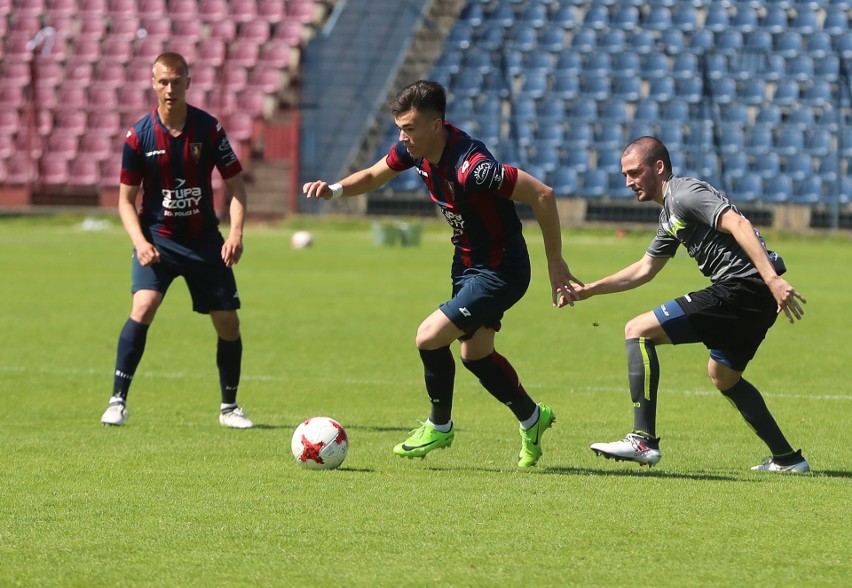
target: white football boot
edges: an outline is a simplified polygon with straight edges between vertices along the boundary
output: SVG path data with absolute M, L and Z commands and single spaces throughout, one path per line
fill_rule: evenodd
M 659 462 L 661 458 L 661 453 L 658 447 L 652 447 L 648 445 L 648 439 L 640 435 L 630 433 L 623 439 L 618 441 L 606 443 L 594 443 L 590 447 L 597 455 L 601 455 L 608 459 L 614 459 L 618 461 L 631 461 L 651 467 Z
M 103 414 L 101 420 L 101 424 L 104 426 L 123 426 L 129 414 L 124 400 L 115 397 L 111 398 L 107 408 Z
M 253 423 L 242 409 L 238 407 L 234 409 L 226 412 L 220 412 L 219 420 L 220 424 L 226 427 L 238 429 L 248 429 L 253 428 Z
M 802 473 L 806 473 L 810 471 L 809 463 L 801 456 L 801 450 L 797 454 L 801 461 L 788 465 L 781 465 L 776 462 L 773 457 L 769 457 L 761 464 L 751 467 L 751 471 L 767 471 L 779 473 L 794 473 L 798 474 Z

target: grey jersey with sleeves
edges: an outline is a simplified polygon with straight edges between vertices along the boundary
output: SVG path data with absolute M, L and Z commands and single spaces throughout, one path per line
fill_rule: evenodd
M 650 257 L 673 257 L 681 243 L 685 246 L 690 257 L 695 258 L 701 272 L 714 283 L 725 280 L 759 276 L 759 272 L 733 236 L 715 229 L 721 216 L 729 209 L 741 214 L 730 202 L 708 183 L 693 178 L 672 176 L 668 180 L 657 233 L 646 252 Z M 755 229 L 758 239 L 763 240 Z

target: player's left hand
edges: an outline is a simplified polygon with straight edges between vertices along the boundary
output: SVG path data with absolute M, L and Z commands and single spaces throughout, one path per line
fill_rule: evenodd
M 801 320 L 804 314 L 804 311 L 800 303 L 806 304 L 806 299 L 791 286 L 787 281 L 780 277 L 776 279 L 771 280 L 770 288 L 778 304 L 777 311 L 779 313 L 783 311 L 790 323 L 794 324 L 796 320 Z
M 221 255 L 226 266 L 231 267 L 240 261 L 240 259 L 243 252 L 243 244 L 238 240 L 229 238 L 222 246 Z
M 572 282 L 584 287 L 584 283 L 573 275 L 570 271 L 566 262 L 562 259 L 560 262 L 552 265 L 549 269 L 552 292 L 552 303 L 557 308 L 561 308 L 567 305 L 574 306 L 574 301 L 580 300 L 572 284 Z

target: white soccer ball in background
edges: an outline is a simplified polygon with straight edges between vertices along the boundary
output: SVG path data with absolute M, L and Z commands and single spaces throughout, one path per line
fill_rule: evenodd
M 301 423 L 294 432 L 291 443 L 291 447 L 294 457 L 299 464 L 308 469 L 334 469 L 341 465 L 347 455 L 348 447 L 348 437 L 343 427 L 336 420 L 326 417 L 312 417 Z
M 311 246 L 313 242 L 313 237 L 311 233 L 305 230 L 301 230 L 294 233 L 291 238 L 290 244 L 292 249 L 303 249 Z

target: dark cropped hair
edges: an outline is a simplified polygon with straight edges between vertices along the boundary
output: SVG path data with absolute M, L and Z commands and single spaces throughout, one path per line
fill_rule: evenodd
M 665 145 L 658 139 L 652 136 L 642 136 L 628 144 L 623 150 L 622 157 L 629 152 L 635 152 L 643 163 L 649 165 L 653 165 L 658 161 L 662 161 L 664 165 L 665 170 L 671 173 L 672 167 L 670 155 Z
M 420 80 L 403 88 L 389 104 L 394 117 L 414 109 L 421 111 L 431 111 L 438 115 L 443 122 L 445 118 L 446 102 L 446 92 L 441 84 L 433 81 Z

